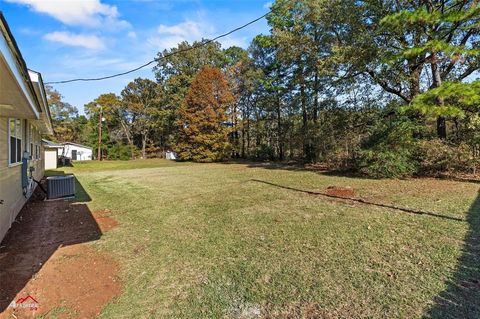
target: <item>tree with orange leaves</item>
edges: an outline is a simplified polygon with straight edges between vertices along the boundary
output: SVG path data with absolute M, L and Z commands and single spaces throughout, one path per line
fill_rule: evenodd
M 195 77 L 186 96 L 184 105 L 180 106 L 178 121 L 179 129 L 178 142 L 175 149 L 182 160 L 191 160 L 199 162 L 207 162 L 220 161 L 229 157 L 231 152 L 231 145 L 229 141 L 229 135 L 231 131 L 230 125 L 227 121 L 229 108 L 234 102 L 234 97 L 231 91 L 228 83 L 220 69 L 210 66 L 204 66 Z

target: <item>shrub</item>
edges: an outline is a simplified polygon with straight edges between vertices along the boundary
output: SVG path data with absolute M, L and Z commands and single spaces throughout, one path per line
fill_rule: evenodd
M 275 153 L 273 148 L 269 145 L 261 144 L 259 148 L 256 151 L 255 157 L 259 159 L 274 159 L 275 157 Z
M 465 144 L 455 145 L 439 139 L 429 140 L 421 141 L 418 145 L 415 156 L 416 160 L 419 164 L 419 174 L 424 175 L 436 175 L 442 172 L 470 172 L 473 167 L 473 160 L 469 146 Z
M 370 177 L 377 178 L 400 178 L 413 175 L 417 169 L 409 151 L 407 150 L 390 151 L 386 150 L 379 151 L 367 150 L 360 150 L 357 162 L 359 172 Z
M 135 146 L 131 145 L 119 144 L 115 144 L 113 145 L 112 145 L 108 148 L 107 153 L 108 159 L 117 160 L 128 160 L 132 159 L 132 155 L 134 157 L 138 154 L 138 150 Z
M 322 162 L 330 169 L 334 169 L 340 171 L 350 171 L 357 166 L 355 164 L 357 160 L 356 157 L 360 154 L 358 148 L 353 148 L 346 152 L 345 149 L 339 148 L 333 150 L 328 152 L 327 154 L 322 157 Z
M 406 118 L 402 117 L 381 124 L 375 129 L 370 137 L 362 144 L 362 148 L 352 156 L 353 168 L 362 174 L 375 178 L 397 178 L 410 176 L 416 173 L 417 167 L 415 160 L 413 156 L 416 145 L 416 141 L 413 137 L 417 129 L 417 124 Z

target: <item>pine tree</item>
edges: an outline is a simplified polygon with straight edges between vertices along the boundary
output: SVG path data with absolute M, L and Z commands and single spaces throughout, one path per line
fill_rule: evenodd
M 428 0 L 410 1 L 406 0 L 388 1 L 364 0 L 360 1 L 334 1 L 325 14 L 326 18 L 322 18 L 325 28 L 335 35 L 333 54 L 329 59 L 341 76 L 346 79 L 354 78 L 371 81 L 379 86 L 385 92 L 397 97 L 405 104 L 411 104 L 417 96 L 431 89 L 440 88 L 444 82 L 464 82 L 476 74 L 480 68 L 480 53 L 478 46 L 480 35 L 480 9 L 477 0 Z M 442 139 L 447 138 L 447 125 L 446 120 L 450 112 L 441 96 L 437 96 L 434 112 L 445 110 L 445 114 L 437 113 L 437 136 Z
M 176 149 L 181 159 L 202 162 L 210 162 L 223 160 L 230 154 L 231 146 L 229 142 L 229 134 L 231 130 L 227 122 L 229 108 L 234 102 L 234 98 L 231 92 L 228 84 L 220 69 L 209 66 L 204 66 L 194 79 L 188 91 L 184 104 L 179 110 L 178 118 L 179 132 L 179 137 Z

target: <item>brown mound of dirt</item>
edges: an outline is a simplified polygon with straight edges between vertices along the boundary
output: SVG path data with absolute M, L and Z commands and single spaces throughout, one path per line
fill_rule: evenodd
M 329 186 L 326 190 L 325 194 L 332 196 L 340 197 L 345 198 L 355 198 L 357 195 L 356 191 L 353 188 L 349 187 L 345 187 Z
M 100 312 L 104 305 L 120 294 L 122 287 L 117 277 L 119 266 L 109 255 L 97 251 L 87 243 L 100 239 L 103 232 L 115 226 L 117 222 L 103 211 L 93 215 L 86 204 L 63 201 L 46 202 L 42 201 L 31 201 L 22 210 L 13 226 L 0 246 L 0 318 L 29 318 L 44 314 L 50 315 L 61 310 L 66 317 L 85 318 L 95 318 Z M 29 309 L 24 306 L 34 306 L 38 309 Z

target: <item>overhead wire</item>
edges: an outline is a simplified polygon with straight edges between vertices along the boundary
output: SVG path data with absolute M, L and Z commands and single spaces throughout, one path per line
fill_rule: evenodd
M 182 49 L 168 53 L 158 58 L 155 58 L 139 66 L 124 72 L 116 73 L 111 75 L 99 77 L 85 78 L 75 78 L 66 80 L 45 82 L 45 84 L 62 84 L 74 82 L 82 82 L 99 81 L 113 78 L 129 74 L 135 72 L 148 66 L 154 63 L 157 63 L 162 60 L 178 54 L 181 54 L 189 51 L 194 50 L 207 45 L 217 40 L 230 35 L 255 23 L 265 18 L 271 11 L 269 11 L 261 16 L 225 33 L 219 35 L 211 39 L 204 40 L 196 45 L 193 45 L 187 48 Z

